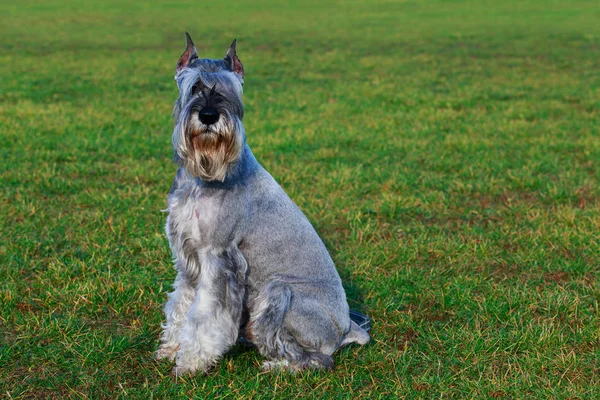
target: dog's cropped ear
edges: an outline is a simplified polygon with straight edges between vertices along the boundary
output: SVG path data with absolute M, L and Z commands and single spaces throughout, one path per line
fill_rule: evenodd
M 243 66 L 236 53 L 236 45 L 237 41 L 235 38 L 228 50 L 225 57 L 225 61 L 229 69 L 233 72 L 237 74 L 243 85 L 244 77 L 244 70 Z
M 176 74 L 180 72 L 184 68 L 188 66 L 193 61 L 198 58 L 197 51 L 191 38 L 188 32 L 185 32 L 186 38 L 186 49 L 180 58 L 177 64 L 176 69 Z

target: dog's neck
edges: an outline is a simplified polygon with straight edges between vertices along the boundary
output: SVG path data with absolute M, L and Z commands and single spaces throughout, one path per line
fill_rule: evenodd
M 219 188 L 229 187 L 241 184 L 256 172 L 259 168 L 259 164 L 249 147 L 245 142 L 241 152 L 236 162 L 229 165 L 224 181 L 214 180 L 204 180 L 200 178 L 195 178 L 195 183 L 202 187 Z

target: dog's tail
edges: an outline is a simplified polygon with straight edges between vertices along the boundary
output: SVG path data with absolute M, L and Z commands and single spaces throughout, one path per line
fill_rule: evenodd
M 350 316 L 351 320 L 350 327 L 350 331 L 346 335 L 342 341 L 339 347 L 341 347 L 351 343 L 356 343 L 360 345 L 363 345 L 369 342 L 370 338 L 368 331 L 370 328 L 370 319 L 365 315 L 359 313 L 355 311 L 350 311 Z

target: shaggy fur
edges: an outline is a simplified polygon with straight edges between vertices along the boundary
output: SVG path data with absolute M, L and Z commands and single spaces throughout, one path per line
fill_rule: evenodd
M 242 98 L 243 67 L 236 53 L 235 40 L 222 60 L 199 59 L 190 37 L 187 33 L 188 45 L 178 63 L 175 76 L 180 92 L 173 113 L 175 124 L 173 143 L 176 161 L 180 166 L 169 194 L 166 230 L 178 274 L 165 307 L 166 322 L 163 326 L 157 357 L 176 361 L 175 374 L 209 370 L 242 335 L 266 357 L 265 369 L 282 368 L 290 370 L 333 367 L 332 355 L 338 347 L 350 343 L 366 344 L 369 334 L 350 320 L 347 301 L 338 273 L 323 243 L 308 220 L 270 175 L 256 160 L 245 141 Z M 207 109 L 218 110 L 218 121 L 208 124 L 203 123 L 199 115 Z

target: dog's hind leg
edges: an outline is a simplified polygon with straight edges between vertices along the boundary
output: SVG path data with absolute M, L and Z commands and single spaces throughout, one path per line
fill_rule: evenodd
M 163 359 L 174 360 L 177 351 L 179 347 L 178 338 L 179 331 L 185 320 L 188 311 L 194 299 L 195 291 L 187 278 L 180 272 L 177 276 L 173 286 L 175 291 L 168 294 L 168 300 L 164 309 L 166 317 L 166 323 L 162 325 L 163 330 L 160 339 L 161 344 L 155 354 L 157 359 Z
M 310 368 L 319 369 L 332 369 L 334 364 L 331 354 L 335 351 L 338 340 L 336 336 L 333 341 L 329 340 L 335 333 L 335 329 L 325 315 L 311 312 L 296 320 L 297 310 L 291 310 L 292 291 L 288 285 L 279 281 L 273 281 L 266 285 L 257 298 L 254 305 L 254 309 L 247 328 L 250 338 L 261 354 L 269 359 L 263 363 L 263 370 L 283 369 L 293 371 Z M 307 336 L 301 329 L 307 329 L 311 331 Z
M 180 332 L 179 339 L 180 347 L 176 357 L 176 366 L 173 372 L 178 375 L 199 370 L 206 372 L 219 361 L 223 354 L 237 341 L 242 314 L 245 291 L 245 281 L 247 266 L 245 259 L 237 247 L 220 252 L 210 251 L 200 253 L 201 271 L 194 299 L 188 312 L 186 320 Z

